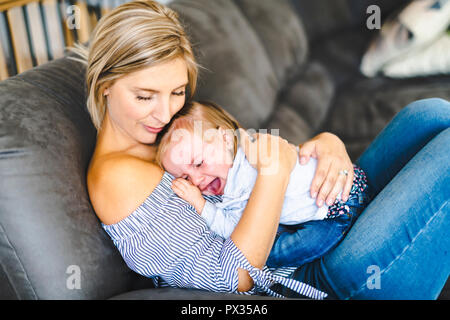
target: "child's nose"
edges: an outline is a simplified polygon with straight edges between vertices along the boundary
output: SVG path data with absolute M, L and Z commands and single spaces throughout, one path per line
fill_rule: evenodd
M 199 186 L 200 184 L 203 180 L 203 176 L 201 175 L 192 175 L 191 177 L 191 181 L 195 186 Z

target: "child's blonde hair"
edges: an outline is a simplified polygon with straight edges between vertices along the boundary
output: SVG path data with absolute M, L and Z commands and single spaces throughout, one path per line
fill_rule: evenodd
M 241 126 L 235 118 L 216 103 L 208 101 L 192 101 L 186 103 L 180 111 L 173 117 L 171 121 L 160 134 L 158 139 L 159 144 L 155 160 L 158 165 L 162 167 L 161 159 L 163 154 L 167 149 L 172 141 L 173 133 L 178 129 L 183 129 L 194 133 L 194 123 L 197 121 L 201 121 L 202 125 L 202 135 L 206 130 L 222 128 L 227 131 L 233 131 L 233 155 L 235 155 L 238 147 L 238 137 L 235 133 Z

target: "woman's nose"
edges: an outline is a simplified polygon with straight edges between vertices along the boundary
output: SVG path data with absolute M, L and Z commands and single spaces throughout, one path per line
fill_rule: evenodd
M 162 99 L 156 108 L 156 109 L 153 116 L 155 118 L 163 124 L 166 124 L 170 122 L 172 115 L 170 111 L 171 110 L 170 105 L 170 101 L 167 99 Z

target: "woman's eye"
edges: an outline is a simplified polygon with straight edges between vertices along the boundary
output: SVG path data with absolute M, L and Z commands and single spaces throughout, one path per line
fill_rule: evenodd
M 149 97 L 137 96 L 137 99 L 141 101 L 141 100 L 145 100 L 145 101 L 153 99 L 152 98 L 152 96 Z
M 183 91 L 173 92 L 174 95 L 179 96 L 183 96 L 185 93 L 184 89 Z

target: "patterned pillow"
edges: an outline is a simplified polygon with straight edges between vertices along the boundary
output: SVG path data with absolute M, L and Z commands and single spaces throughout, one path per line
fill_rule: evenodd
M 367 51 L 362 58 L 360 69 L 363 74 L 369 77 L 374 76 L 382 70 L 387 64 L 395 61 L 399 61 L 408 54 L 412 54 L 419 51 L 432 43 L 444 33 L 450 23 L 450 0 L 415 0 L 408 5 L 397 15 L 388 19 L 383 25 L 378 36 L 370 45 Z M 395 73 L 391 68 L 388 72 Z

